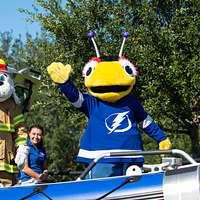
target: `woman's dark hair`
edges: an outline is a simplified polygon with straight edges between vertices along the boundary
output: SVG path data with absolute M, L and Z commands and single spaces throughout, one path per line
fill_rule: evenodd
M 29 132 L 34 128 L 40 129 L 42 132 L 42 136 L 44 133 L 44 129 L 41 125 L 37 124 L 34 125 L 33 125 L 29 128 Z

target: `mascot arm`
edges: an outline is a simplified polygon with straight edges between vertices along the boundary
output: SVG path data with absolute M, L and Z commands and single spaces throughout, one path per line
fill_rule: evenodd
M 60 84 L 59 87 L 60 89 L 71 103 L 72 103 L 73 106 L 77 108 L 81 108 L 84 101 L 84 97 L 82 93 L 76 88 L 72 82 L 72 81 L 69 80 L 63 84 Z
M 58 62 L 54 62 L 47 67 L 47 71 L 49 75 L 53 82 L 60 84 L 65 83 L 69 78 L 71 71 L 71 66 L 69 65 L 63 65 L 62 63 Z
M 168 139 L 166 134 L 161 130 L 157 124 L 153 122 L 152 118 L 148 115 L 141 104 L 139 99 L 135 99 L 133 108 L 132 110 L 135 111 L 136 115 L 136 119 L 139 123 L 140 128 L 144 130 L 144 132 L 159 143 L 159 149 L 162 150 L 166 150 L 171 148 L 171 143 L 169 139 Z
M 55 62 L 50 65 L 47 68 L 48 73 L 53 81 L 54 82 L 58 84 L 58 86 L 60 89 L 71 103 L 72 103 L 73 106 L 77 108 L 88 116 L 88 110 L 91 104 L 91 99 L 89 95 L 81 93 L 74 85 L 70 79 L 70 74 L 72 70 L 70 65 L 63 65 L 63 64 L 58 62 L 58 63 Z
M 94 98 L 87 94 L 82 93 L 76 88 L 71 80 L 69 80 L 62 84 L 59 84 L 59 88 L 64 94 L 67 98 L 72 104 L 73 106 L 77 108 L 82 112 L 86 114 L 87 117 L 89 114 L 89 110 L 93 108 L 92 107 L 93 103 L 92 102 Z
M 79 91 L 74 85 L 71 80 L 69 80 L 64 83 L 63 84 L 59 84 L 58 88 L 59 86 L 59 88 L 64 94 L 71 103 L 74 104 L 79 101 L 81 101 L 82 97 L 82 93 L 80 92 Z
M 17 149 L 15 159 L 14 158 L 16 165 L 17 163 L 17 165 L 19 169 L 23 169 L 24 166 L 28 159 L 29 147 L 25 145 L 19 145 L 19 147 Z
M 15 117 L 13 118 L 13 122 L 15 129 L 15 133 L 13 134 L 13 138 L 15 145 L 15 147 L 17 147 L 22 144 L 26 144 L 28 133 L 28 131 L 25 124 L 26 124 L 25 121 L 25 116 L 22 112 L 22 108 L 19 106 L 17 106 L 15 110 Z
M 20 169 L 22 169 L 23 168 L 25 163 L 28 158 L 29 147 L 25 144 L 27 144 L 28 131 L 25 126 L 19 126 L 17 132 L 17 136 L 15 140 L 16 153 L 15 158 L 15 162 Z
M 27 142 L 28 132 L 27 128 L 25 126 L 21 126 L 17 128 L 14 139 L 16 140 L 14 140 L 15 146 L 16 148 L 21 145 L 26 145 Z
M 161 130 L 157 124 L 151 121 L 149 124 L 147 122 L 147 126 L 144 128 L 143 129 L 148 135 L 159 143 L 159 149 L 162 150 L 166 150 L 171 149 L 171 143 L 169 139 L 165 133 Z M 149 117 L 148 115 L 147 118 Z

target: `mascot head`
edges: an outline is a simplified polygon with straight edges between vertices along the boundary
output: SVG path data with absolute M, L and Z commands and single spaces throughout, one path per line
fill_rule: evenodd
M 14 99 L 17 104 L 19 103 L 19 100 L 15 92 L 14 84 L 13 81 L 10 76 L 9 71 L 5 62 L 3 61 L 5 60 L 0 59 L 0 102 L 7 101 L 5 100 L 9 99 L 12 95 Z
M 104 101 L 108 102 L 113 103 L 119 100 L 129 94 L 133 88 L 136 80 L 136 76 L 138 76 L 139 72 L 135 66 L 126 58 L 122 56 L 122 53 L 125 41 L 128 36 L 128 32 L 123 32 L 123 40 L 120 51 L 118 57 L 108 58 L 110 57 L 101 58 L 96 44 L 94 38 L 95 35 L 94 32 L 88 32 L 88 36 L 92 41 L 94 45 L 96 52 L 96 57 L 91 58 L 88 63 L 84 66 L 82 74 L 83 74 L 85 82 L 85 86 L 87 87 L 90 94 Z

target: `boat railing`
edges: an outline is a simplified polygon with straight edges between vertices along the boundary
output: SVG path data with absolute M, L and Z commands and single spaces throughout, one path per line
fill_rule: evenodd
M 184 158 L 191 164 L 198 164 L 190 155 L 183 151 L 178 149 L 172 149 L 170 150 L 164 150 L 146 151 L 124 151 L 112 152 L 108 152 L 101 154 L 94 159 L 83 172 L 77 179 L 78 180 L 83 180 L 90 170 L 103 158 L 114 157 L 119 157 L 136 156 L 143 155 L 141 156 L 150 155 L 167 155 L 171 154 L 172 155 L 176 155 L 180 156 Z

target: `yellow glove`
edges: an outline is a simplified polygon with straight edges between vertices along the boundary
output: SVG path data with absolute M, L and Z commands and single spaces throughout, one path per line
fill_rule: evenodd
M 159 150 L 167 150 L 171 149 L 172 144 L 171 143 L 169 139 L 170 138 L 167 138 L 165 139 L 159 143 Z
M 53 81 L 54 82 L 60 84 L 64 83 L 65 82 L 69 79 L 69 76 L 71 72 L 71 66 L 69 65 L 63 65 L 62 63 L 58 62 L 53 62 L 52 64 L 47 67 L 47 71 L 50 76 L 50 77 Z

